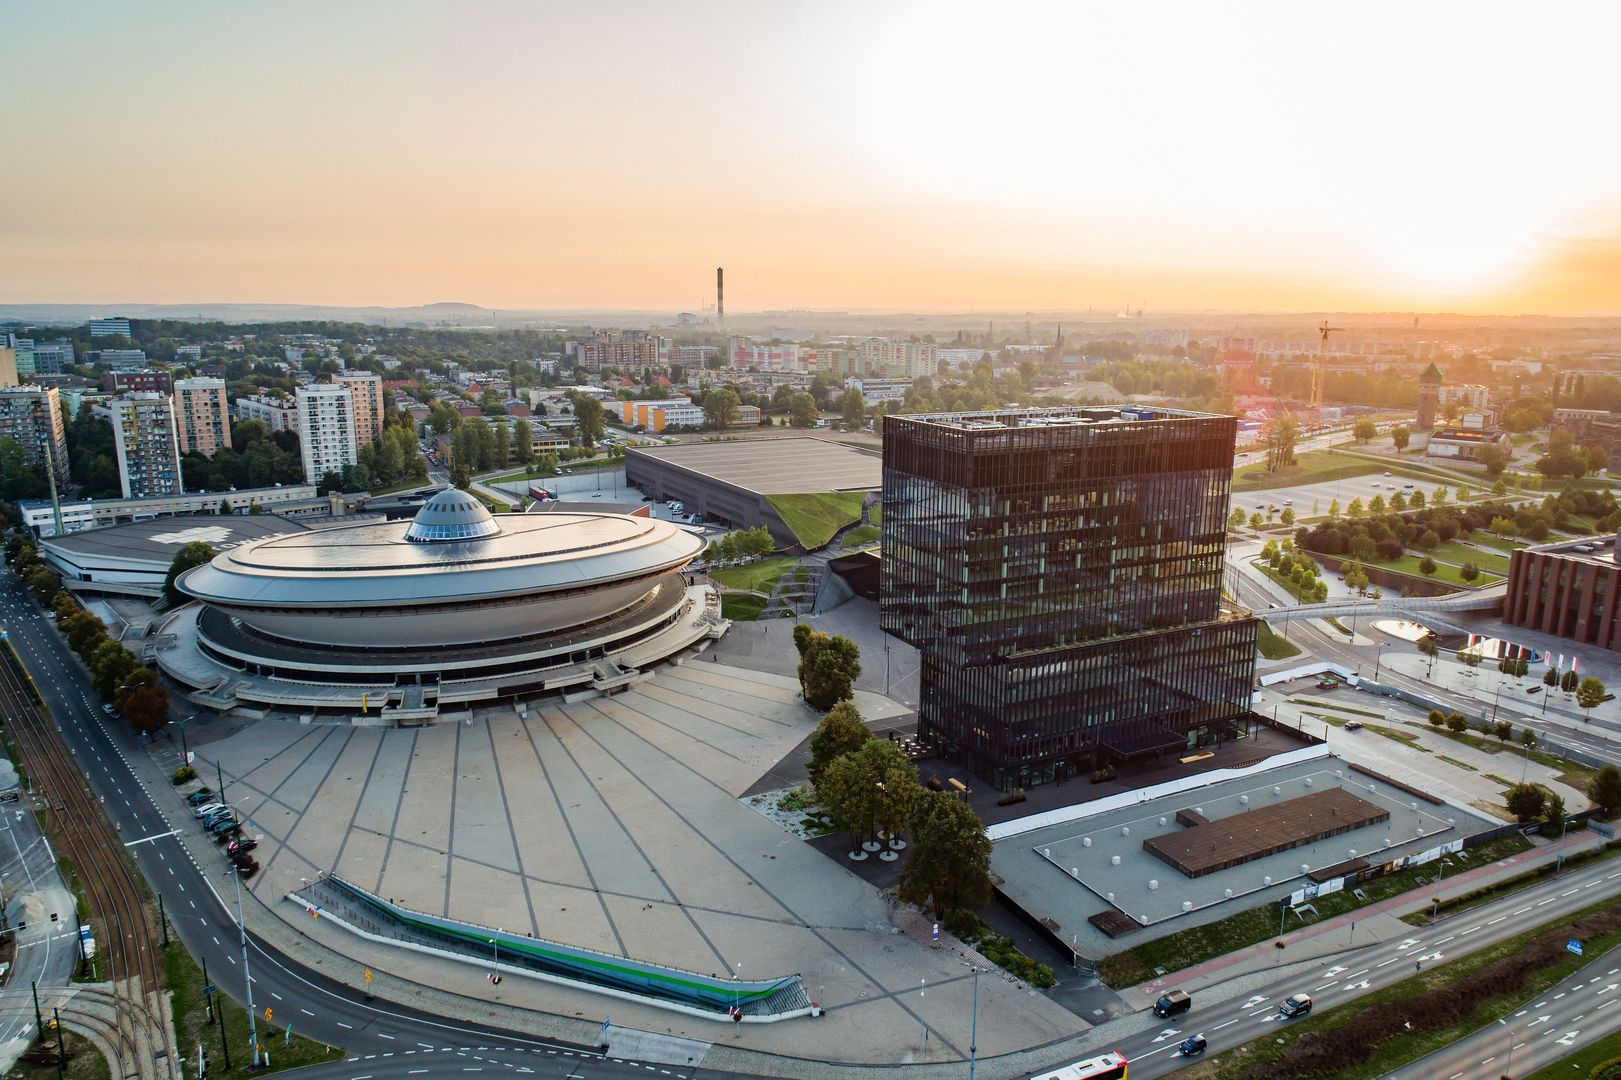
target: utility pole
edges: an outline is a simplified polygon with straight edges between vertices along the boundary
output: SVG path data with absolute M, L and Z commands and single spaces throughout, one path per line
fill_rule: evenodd
M 250 1040 L 251 1063 L 254 1067 L 258 1067 L 259 1061 L 251 977 L 248 970 L 249 955 L 241 904 L 241 876 L 239 871 L 232 871 L 236 882 L 236 904 L 244 973 Z
M 975 1073 L 977 1042 L 977 985 L 980 969 L 975 965 L 968 965 L 972 973 L 973 986 L 971 1020 L 971 1028 L 969 1062 L 969 1080 L 973 1080 Z

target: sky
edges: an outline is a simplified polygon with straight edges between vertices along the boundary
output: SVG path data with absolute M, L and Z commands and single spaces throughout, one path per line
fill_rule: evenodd
M 697 310 L 713 300 L 714 267 L 727 267 L 728 309 L 1043 310 L 1366 310 L 1621 315 L 1621 156 L 1613 62 L 1621 4 L 1524 2 L 1304 4 L 925 2 L 361 2 L 54 4 L 0 0 L 10 53 L 0 78 L 8 151 L 0 157 L 0 303 L 247 302 L 408 305 L 455 300 L 499 308 Z

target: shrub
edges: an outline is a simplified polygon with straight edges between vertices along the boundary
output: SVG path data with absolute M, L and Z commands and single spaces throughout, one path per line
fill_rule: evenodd
M 183 765 L 175 771 L 172 781 L 174 785 L 178 785 L 188 782 L 197 778 L 198 774 L 195 768 L 189 765 Z

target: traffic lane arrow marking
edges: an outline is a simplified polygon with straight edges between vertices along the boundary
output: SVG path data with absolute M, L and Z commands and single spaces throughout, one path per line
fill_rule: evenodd
M 1165 1029 L 1157 1036 L 1152 1041 L 1156 1043 L 1162 1042 L 1171 1037 L 1180 1033 L 1180 1029 Z
M 1550 1021 L 1552 1019 L 1551 1015 L 1543 1015 L 1532 1021 L 1527 1024 L 1527 1028 L 1533 1027 L 1538 1024 Z
M 1621 983 L 1611 983 L 1597 991 L 1598 996 L 1608 992 L 1614 991 L 1621 987 Z
M 1568 1031 L 1563 1037 L 1556 1040 L 1557 1044 L 1568 1045 L 1572 1045 L 1579 1034 L 1579 1030 Z
M 1262 995 L 1256 995 L 1247 1000 L 1241 1008 L 1244 1009 L 1249 1009 L 1266 1000 L 1266 997 Z

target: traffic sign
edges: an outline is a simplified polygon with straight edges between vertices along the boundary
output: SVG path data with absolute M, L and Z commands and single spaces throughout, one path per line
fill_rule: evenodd
M 364 972 L 364 980 L 368 985 L 372 980 L 372 971 L 370 968 L 366 968 Z
M 206 994 L 217 992 L 217 985 L 210 983 L 203 988 L 202 992 Z
M 264 1018 L 267 1023 L 271 1022 L 273 1012 L 272 1007 L 266 1006 L 264 1013 Z
M 1572 938 L 1567 940 L 1567 951 L 1579 956 L 1583 954 L 1583 943 L 1578 939 Z

